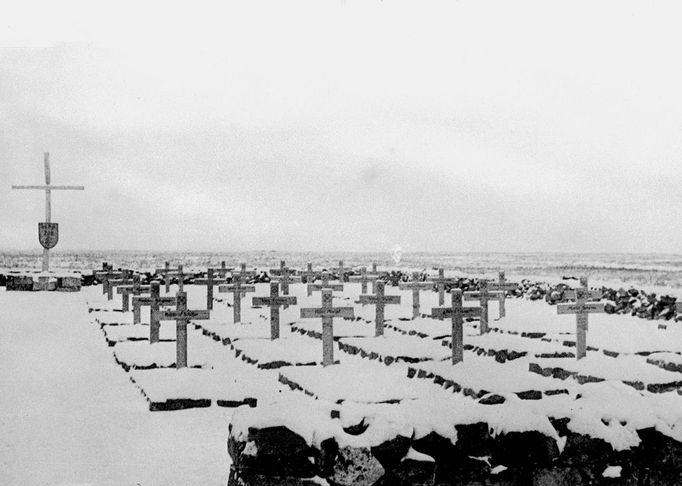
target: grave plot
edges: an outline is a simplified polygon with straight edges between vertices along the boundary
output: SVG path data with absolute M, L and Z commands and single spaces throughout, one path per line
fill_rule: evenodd
M 433 393 L 433 387 L 425 382 L 421 383 L 408 379 L 403 367 L 388 367 L 373 363 L 362 362 L 358 360 L 344 360 L 344 363 L 332 366 L 286 367 L 279 370 L 279 381 L 294 390 L 300 391 L 314 398 L 340 404 L 348 402 L 363 403 L 398 403 L 404 400 L 415 400 Z
M 113 349 L 115 361 L 127 371 L 133 368 L 138 369 L 171 368 L 176 367 L 176 342 L 161 342 L 152 344 L 144 341 L 127 341 L 118 343 Z M 216 355 L 222 348 L 215 346 L 213 342 L 202 338 L 201 333 L 195 330 L 190 331 L 191 324 L 188 328 L 188 367 L 199 368 L 211 367 L 216 360 Z
M 112 325 L 104 324 L 101 327 L 108 345 L 113 346 L 121 342 L 134 341 L 143 341 L 149 343 L 150 333 L 150 328 L 149 324 L 124 325 Z M 160 342 L 174 342 L 176 338 L 176 327 L 174 323 L 169 323 L 165 322 L 160 324 Z
M 509 362 L 502 364 L 490 359 L 466 351 L 463 361 L 453 366 L 449 361 L 432 362 L 424 362 L 408 366 L 408 378 L 421 378 L 429 380 L 448 389 L 476 398 L 480 398 L 491 393 L 496 395 L 513 394 L 522 399 L 537 400 L 545 396 L 568 393 L 568 389 L 571 385 L 554 378 L 540 376 L 525 370 L 525 363 L 513 364 Z
M 321 341 L 293 334 L 276 340 L 264 339 L 242 339 L 231 342 L 230 347 L 235 351 L 235 355 L 248 363 L 263 369 L 274 369 L 286 366 L 306 366 L 320 364 L 323 358 Z M 338 344 L 334 342 L 334 347 L 338 350 Z
M 255 407 L 260 399 L 277 395 L 285 388 L 277 381 L 277 375 L 257 370 L 233 358 L 233 362 L 228 366 L 217 366 L 213 368 L 154 369 L 144 370 L 131 370 L 130 377 L 148 401 L 150 411 L 166 411 L 207 407 L 213 404 L 223 407 L 237 407 L 243 405 Z
M 201 329 L 203 335 L 210 337 L 214 340 L 220 342 L 225 345 L 229 345 L 234 341 L 242 339 L 270 339 L 270 323 L 265 321 L 251 322 L 242 322 L 237 324 L 216 322 L 211 320 L 196 325 Z M 281 325 L 282 329 L 286 329 L 289 326 Z
M 525 357 L 546 358 L 575 358 L 574 349 L 564 346 L 558 342 L 550 342 L 542 340 L 525 338 L 518 335 L 495 333 L 488 333 L 483 335 L 471 335 L 465 337 L 463 348 L 479 355 L 486 355 L 494 358 L 500 363 Z M 442 339 L 442 344 L 451 348 L 451 338 Z
M 386 327 L 407 335 L 430 339 L 442 339 L 451 337 L 452 331 L 452 324 L 450 319 L 439 320 L 426 317 L 421 317 L 416 319 L 394 319 L 386 322 Z M 468 322 L 464 321 L 464 335 L 468 337 L 480 335 L 478 328 L 478 322 Z
M 373 337 L 375 333 L 375 327 L 364 321 L 351 320 L 345 319 L 337 319 L 334 323 L 334 339 L 337 340 L 342 337 Z M 290 327 L 291 331 L 318 339 L 322 339 L 321 325 L 319 322 L 311 321 L 295 321 Z
M 337 344 L 341 350 L 349 354 L 358 355 L 362 357 L 377 360 L 387 365 L 398 362 L 409 363 L 416 363 L 429 360 L 443 360 L 451 356 L 450 350 L 437 341 L 405 335 L 387 328 L 384 336 L 359 338 L 340 338 Z
M 533 360 L 529 365 L 529 370 L 540 375 L 565 380 L 570 377 L 580 383 L 597 382 L 611 380 L 619 381 L 638 390 L 646 390 L 653 393 L 661 393 L 682 388 L 682 374 L 662 369 L 648 363 L 644 357 L 629 355 L 623 355 L 615 358 L 596 353 L 588 353 L 586 357 L 579 360 L 563 358 L 554 358 Z

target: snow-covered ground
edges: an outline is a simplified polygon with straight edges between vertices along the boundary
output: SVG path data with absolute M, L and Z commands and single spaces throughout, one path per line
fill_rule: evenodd
M 234 411 L 223 403 L 257 400 L 257 407 L 240 406 L 235 427 L 246 427 L 250 419 L 264 423 L 259 411 L 273 410 L 268 420 L 282 420 L 305 434 L 316 416 L 328 419 L 330 406 L 339 410 L 342 422 L 352 425 L 356 415 L 376 417 L 374 441 L 382 438 L 381 427 L 409 429 L 424 435 L 434 429 L 447 438 L 449 424 L 486 419 L 497 430 L 539 430 L 551 436 L 556 435 L 546 417 L 569 416 L 571 430 L 594 434 L 623 449 L 636 441 L 633 427 L 654 426 L 680 441 L 682 437 L 682 396 L 675 390 L 655 394 L 636 390 L 622 382 L 669 383 L 682 374 L 661 369 L 635 353 L 658 352 L 653 358 L 679 365 L 682 347 L 682 323 L 669 323 L 668 329 L 658 329 L 655 322 L 622 315 L 591 315 L 587 343 L 600 351 L 589 351 L 587 359 L 538 357 L 574 352 L 575 316 L 556 315 L 556 308 L 543 303 L 509 298 L 506 318 L 498 320 L 497 302 L 490 302 L 491 333 L 480 337 L 477 321 L 464 323 L 465 362 L 453 366 L 450 361 L 451 321 L 428 318 L 432 307 L 437 307 L 437 292 L 421 292 L 421 318 L 411 319 L 412 293 L 387 286 L 387 294 L 401 295 L 402 304 L 386 306 L 386 331 L 384 337 L 374 337 L 374 306 L 356 304 L 361 284 L 347 283 L 343 292 L 335 293 L 334 306 L 354 306 L 357 320 L 334 319 L 336 367 L 322 368 L 321 320 L 300 318 L 300 307 L 320 307 L 320 292 L 307 297 L 304 285 L 290 285 L 298 304 L 280 310 L 281 340 L 270 341 L 269 308 L 251 308 L 251 297 L 269 295 L 269 285 L 260 284 L 242 299 L 242 322 L 235 324 L 232 312 L 233 294 L 217 294 L 210 320 L 188 325 L 188 362 L 197 368 L 175 370 L 175 323 L 164 321 L 161 325 L 161 343 L 149 344 L 149 308 L 142 309 L 142 324 L 133 325 L 131 312 L 120 313 L 120 295 L 109 303 L 99 287 L 86 287 L 79 293 L 48 293 L 0 292 L 0 366 L 0 484 L 120 484 L 161 485 L 226 484 L 229 462 L 226 450 L 227 428 Z M 574 378 L 560 379 L 528 371 L 531 363 L 605 379 L 602 383 L 580 385 Z M 210 400 L 210 407 L 151 413 L 150 402 L 183 400 Z M 186 285 L 191 310 L 206 308 L 206 287 Z M 485 406 L 460 389 L 503 395 L 505 403 Z M 522 400 L 513 393 L 558 390 L 562 394 Z M 501 364 L 496 353 L 505 351 L 516 354 Z M 304 365 L 262 369 L 268 363 Z M 116 362 L 116 358 L 132 368 L 127 372 Z M 603 355 L 602 350 L 621 353 L 616 357 Z

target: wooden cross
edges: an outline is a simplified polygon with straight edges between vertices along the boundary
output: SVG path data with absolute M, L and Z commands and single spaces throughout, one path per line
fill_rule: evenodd
M 507 282 L 505 276 L 505 271 L 500 271 L 498 275 L 498 282 L 489 282 L 488 286 L 489 290 L 498 291 L 501 293 L 498 295 L 499 307 L 499 318 L 502 318 L 506 316 L 505 301 L 506 303 L 506 292 L 509 291 L 518 289 L 518 284 L 513 282 Z
M 361 282 L 361 294 L 367 294 L 367 283 L 371 281 L 373 284 L 379 277 L 375 274 L 369 274 L 366 267 L 361 267 L 360 272 L 360 276 L 350 276 L 348 281 L 355 282 Z
M 363 304 L 375 304 L 376 308 L 375 325 L 375 336 L 382 336 L 384 333 L 384 313 L 385 305 L 390 304 L 400 304 L 401 300 L 401 297 L 396 295 L 385 295 L 385 284 L 382 280 L 375 283 L 375 291 L 376 295 L 359 295 L 359 302 Z
M 469 317 L 480 316 L 482 312 L 482 308 L 478 307 L 464 307 L 462 301 L 462 291 L 459 289 L 452 289 L 451 294 L 452 303 L 450 307 L 446 307 L 432 308 L 432 316 L 441 319 L 451 316 L 452 322 L 452 361 L 453 365 L 463 361 L 463 317 Z
M 373 262 L 372 265 L 371 272 L 367 272 L 367 276 L 370 277 L 370 279 L 372 283 L 372 293 L 376 293 L 375 287 L 376 281 L 380 278 L 382 274 L 377 271 L 377 266 L 376 262 Z
M 171 268 L 169 263 L 167 260 L 165 263 L 165 267 L 160 269 L 156 269 L 156 273 L 163 275 L 165 284 L 166 294 L 170 291 L 171 280 L 173 276 L 178 276 L 178 287 L 179 291 L 183 291 L 184 285 L 184 280 L 183 265 L 181 264 L 176 267 L 178 268 Z
M 456 280 L 452 278 L 445 278 L 443 268 L 439 268 L 438 273 L 438 277 L 429 277 L 427 280 L 436 284 L 438 291 L 438 306 L 444 306 L 445 283 L 454 283 Z
M 588 315 L 591 313 L 604 313 L 604 303 L 587 302 L 591 298 L 591 294 L 587 287 L 587 278 L 581 278 L 581 283 L 582 287 L 575 290 L 575 303 L 567 304 L 557 304 L 557 314 L 576 314 L 576 355 L 578 360 L 586 356 L 586 341 L 588 326 Z
M 187 326 L 190 320 L 208 320 L 211 313 L 207 310 L 189 310 L 187 307 L 187 296 L 186 292 L 180 291 L 176 294 L 176 309 L 173 311 L 156 311 L 158 321 L 167 320 L 176 320 L 176 369 L 187 367 Z
M 107 294 L 108 300 L 112 300 L 113 296 L 109 297 L 110 293 L 110 280 L 124 278 L 124 273 L 120 271 L 114 271 L 110 266 L 108 268 L 95 272 L 95 276 L 102 281 L 102 288 L 103 294 Z
M 220 278 L 224 278 L 226 277 L 228 272 L 232 271 L 234 269 L 231 267 L 226 267 L 226 263 L 225 261 L 221 261 L 221 266 L 219 267 L 214 267 L 210 268 L 214 271 L 214 274 L 219 276 Z
M 421 290 L 432 290 L 433 284 L 429 282 L 419 282 L 419 272 L 413 272 L 413 281 L 409 282 L 399 282 L 399 290 L 412 290 L 412 318 L 416 318 L 420 316 L 420 296 L 419 294 Z
M 49 157 L 49 153 L 45 152 L 44 155 L 44 163 L 45 185 L 13 185 L 11 189 L 18 190 L 22 190 L 26 189 L 33 190 L 45 190 L 45 222 L 52 226 L 51 217 L 51 191 L 56 190 L 84 190 L 84 186 L 74 186 L 70 185 L 66 186 L 56 186 L 51 184 L 51 175 Z M 45 272 L 49 271 L 49 248 L 43 245 L 42 271 Z M 50 247 L 51 248 L 55 246 L 58 242 L 53 240 Z M 56 235 L 58 237 L 58 231 Z
M 283 295 L 289 295 L 289 284 L 300 280 L 296 277 L 294 277 L 295 271 L 285 266 L 285 262 L 281 260 L 279 269 L 271 269 L 271 273 L 276 276 L 279 276 L 279 282 L 281 286 Z
M 270 297 L 252 297 L 252 305 L 257 306 L 270 306 L 271 336 L 271 340 L 279 339 L 280 333 L 279 306 L 296 305 L 297 301 L 296 297 L 284 296 L 279 296 L 279 285 L 275 282 L 270 282 Z
M 338 270 L 339 278 L 339 282 L 342 283 L 345 281 L 345 271 L 344 264 L 343 260 L 339 260 Z
M 131 294 L 135 296 L 143 293 L 147 293 L 151 290 L 149 285 L 141 285 L 140 274 L 135 274 L 132 279 L 132 285 L 122 285 L 117 288 L 117 293 L 122 295 L 122 312 L 129 312 L 129 297 Z M 138 323 L 140 319 L 140 315 L 134 316 L 134 323 L 136 318 Z M 139 307 L 137 312 L 139 313 Z
M 142 306 L 150 306 L 150 333 L 149 340 L 151 344 L 159 342 L 159 337 L 160 323 L 158 319 L 158 312 L 160 309 L 160 305 L 176 305 L 176 297 L 170 296 L 160 297 L 160 283 L 155 281 L 150 283 L 150 296 L 134 296 L 132 299 L 132 303 L 135 317 L 135 309 L 138 309 Z
M 307 269 L 305 273 L 304 274 L 306 282 L 306 284 L 310 284 L 314 283 L 317 274 L 313 270 L 312 263 L 307 263 Z M 312 294 L 312 289 L 309 287 L 307 287 L 307 296 L 311 296 Z
M 208 268 L 207 273 L 207 278 L 203 279 L 195 279 L 194 282 L 195 285 L 203 285 L 207 286 L 207 309 L 212 311 L 213 307 L 213 298 L 214 294 L 213 290 L 214 286 L 218 286 L 220 281 L 214 278 L 214 268 Z
M 307 287 L 310 294 L 314 291 L 322 291 L 328 289 L 335 291 L 343 291 L 344 287 L 343 284 L 330 284 L 329 281 L 330 276 L 328 272 L 323 271 L 321 275 L 321 284 L 308 284 Z
M 590 300 L 601 300 L 603 293 L 598 290 L 589 290 L 588 287 L 588 281 L 587 277 L 580 277 L 580 286 L 583 288 L 588 290 L 589 297 L 587 298 Z M 568 301 L 575 301 L 577 297 L 576 290 L 568 290 L 563 293 L 563 300 Z
M 300 308 L 300 318 L 321 318 L 323 327 L 322 332 L 323 354 L 323 367 L 334 364 L 333 349 L 333 317 L 354 319 L 354 311 L 353 307 L 333 307 L 332 302 L 332 289 L 322 289 L 322 307 L 318 308 Z
M 479 301 L 481 309 L 480 322 L 480 335 L 484 334 L 488 332 L 488 304 L 491 298 L 499 298 L 499 291 L 488 291 L 488 282 L 485 280 L 479 280 L 479 291 L 472 291 L 464 292 L 464 300 L 475 300 Z
M 133 284 L 132 275 L 132 270 L 125 270 L 120 273 L 122 273 L 121 278 L 117 279 L 113 279 L 109 280 L 108 287 L 108 292 L 107 296 L 109 301 L 113 300 L 114 288 L 121 286 L 125 286 Z
M 228 292 L 233 294 L 233 319 L 234 323 L 241 322 L 241 297 L 247 292 L 255 292 L 255 286 L 243 285 L 241 283 L 242 277 L 240 273 L 237 273 L 232 276 L 232 285 L 220 285 L 217 292 L 224 293 Z

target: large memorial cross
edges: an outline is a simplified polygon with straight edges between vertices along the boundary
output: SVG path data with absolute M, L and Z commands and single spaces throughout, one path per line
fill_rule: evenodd
M 576 356 L 578 360 L 586 356 L 587 347 L 586 342 L 588 327 L 588 317 L 590 313 L 605 313 L 605 307 L 603 303 L 589 302 L 591 294 L 587 287 L 587 279 L 581 279 L 581 283 L 582 287 L 575 290 L 575 303 L 557 305 L 557 314 L 576 314 Z
M 252 305 L 257 306 L 266 306 L 270 307 L 271 337 L 272 341 L 280 337 L 280 325 L 279 306 L 297 305 L 297 301 L 296 297 L 290 296 L 279 296 L 279 285 L 275 282 L 270 282 L 270 297 L 252 297 Z
M 160 323 L 158 319 L 158 313 L 161 305 L 172 306 L 176 306 L 176 297 L 170 296 L 160 297 L 160 286 L 159 282 L 150 282 L 150 296 L 134 296 L 132 299 L 132 304 L 134 311 L 134 320 L 136 313 L 135 309 L 138 309 L 142 306 L 150 306 L 150 333 L 149 340 L 151 344 L 159 342 L 159 337 Z M 139 311 L 136 312 L 139 316 Z
M 321 318 L 323 327 L 322 332 L 323 356 L 322 366 L 328 366 L 334 364 L 333 349 L 334 344 L 333 335 L 333 318 L 354 318 L 354 311 L 353 307 L 333 307 L 332 302 L 333 297 L 331 289 L 322 289 L 322 306 L 319 308 L 304 308 L 300 309 L 300 318 Z
M 176 295 L 176 310 L 157 311 L 158 320 L 172 320 L 176 321 L 176 368 L 178 369 L 187 367 L 187 326 L 190 320 L 208 320 L 211 313 L 207 310 L 189 310 L 187 307 L 187 294 L 183 291 L 179 291 Z
M 506 292 L 518 289 L 518 283 L 512 282 L 507 282 L 504 271 L 500 271 L 498 275 L 498 282 L 489 282 L 488 286 L 489 290 L 498 291 L 500 292 L 498 296 L 499 308 L 499 317 L 502 318 L 506 316 L 505 302 L 506 302 Z
M 84 186 L 75 186 L 69 185 L 59 186 L 51 184 L 51 173 L 50 169 L 49 152 L 44 153 L 44 163 L 45 185 L 12 185 L 12 189 L 17 190 L 41 190 L 45 191 L 45 222 L 39 224 L 39 242 L 43 248 L 42 271 L 45 272 L 49 271 L 49 250 L 53 248 L 57 245 L 59 238 L 58 223 L 51 222 L 51 192 L 54 190 L 76 190 L 80 191 L 84 190 Z
M 419 281 L 419 272 L 413 272 L 413 281 L 409 282 L 399 282 L 399 290 L 412 290 L 412 318 L 416 318 L 420 316 L 420 291 L 425 290 L 431 290 L 433 286 L 431 282 L 427 282 Z
M 480 322 L 480 335 L 484 334 L 488 332 L 488 306 L 490 299 L 499 299 L 499 291 L 490 291 L 488 288 L 488 282 L 485 280 L 479 280 L 479 291 L 468 291 L 463 293 L 464 297 L 464 300 L 473 301 L 479 301 L 481 309 Z
M 437 277 L 429 277 L 428 281 L 435 283 L 437 287 L 438 293 L 438 305 L 443 307 L 445 300 L 444 296 L 445 292 L 445 285 L 448 283 L 454 283 L 456 280 L 452 278 L 445 278 L 444 272 L 444 268 L 439 268 Z
M 454 288 L 451 292 L 451 307 L 446 307 L 432 308 L 432 316 L 441 319 L 451 317 L 452 321 L 452 361 L 453 365 L 463 361 L 463 317 L 469 317 L 480 316 L 482 312 L 482 307 L 464 307 L 462 301 L 462 291 Z
M 241 300 L 243 295 L 247 292 L 255 292 L 255 286 L 249 285 L 242 285 L 242 275 L 238 273 L 232 275 L 232 284 L 228 285 L 220 285 L 218 288 L 218 292 L 223 293 L 233 293 L 233 319 L 234 323 L 241 322 Z
M 363 304 L 373 304 L 376 306 L 375 325 L 375 336 L 382 336 L 384 332 L 385 305 L 390 304 L 400 304 L 401 300 L 401 297 L 396 295 L 385 295 L 385 283 L 381 281 L 377 281 L 375 284 L 375 295 L 359 295 L 359 302 Z

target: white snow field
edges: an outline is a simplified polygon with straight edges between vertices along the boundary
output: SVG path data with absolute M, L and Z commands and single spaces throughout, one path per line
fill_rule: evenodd
M 0 288 L 0 314 L 3 318 L 0 328 L 0 435 L 0 485 L 200 485 L 226 485 L 229 460 L 226 450 L 227 425 L 233 409 L 220 407 L 151 413 L 146 400 L 112 358 L 112 348 L 108 347 L 98 326 L 92 323 L 83 296 L 101 294 L 101 288 L 83 288 L 82 293 L 31 292 L 7 292 Z

